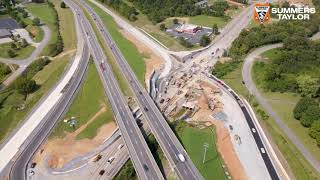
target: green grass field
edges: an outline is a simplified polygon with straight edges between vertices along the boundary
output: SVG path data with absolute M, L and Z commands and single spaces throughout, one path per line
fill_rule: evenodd
M 205 179 L 208 180 L 214 179 L 219 180 L 225 180 L 226 178 L 222 164 L 222 160 L 217 150 L 215 142 L 216 140 L 216 136 L 214 128 L 210 127 L 202 129 L 196 127 L 192 127 L 186 124 L 181 127 L 184 127 L 180 129 L 177 134 L 188 154 L 197 168 Z M 207 150 L 205 162 L 203 164 L 204 144 L 206 143 L 210 144 Z
M 121 51 L 127 61 L 136 75 L 139 81 L 143 84 L 145 84 L 144 81 L 145 71 L 145 66 L 144 55 L 140 53 L 139 52 L 135 45 L 128 40 L 119 32 L 119 28 L 111 16 L 110 16 L 92 3 L 88 2 L 89 4 L 101 18 L 104 23 L 104 24 L 108 29 L 113 39 Z
M 74 17 L 72 12 L 70 8 L 61 8 L 60 6 L 61 0 L 52 0 L 58 13 L 59 19 L 60 28 L 61 34 L 64 44 L 64 50 L 68 50 L 75 49 L 77 45 L 77 39 L 75 25 Z
M 43 40 L 44 36 L 44 32 L 40 27 L 32 25 L 33 24 L 29 24 L 25 29 L 32 34 L 33 34 L 34 38 L 33 36 L 33 41 L 37 42 L 41 42 Z
M 13 51 L 17 54 L 16 55 L 15 57 L 12 58 L 19 59 L 23 59 L 29 57 L 31 54 L 35 49 L 36 48 L 30 45 L 26 46 L 28 47 L 17 49 L 19 50 L 15 50 Z M 11 58 L 8 54 L 7 52 L 10 48 L 11 50 L 11 43 L 4 43 L 6 44 L 1 44 L 0 47 L 0 52 L 3 52 L 1 53 L 0 53 L 0 57 L 7 58 Z
M 208 128 L 200 130 L 201 129 L 190 127 L 186 127 L 182 132 L 181 137 L 180 137 L 185 148 L 193 162 L 205 179 L 209 180 L 211 179 L 222 180 L 226 179 L 222 165 L 221 158 L 217 151 L 215 143 L 215 135 L 214 130 Z M 207 151 L 205 163 L 203 164 L 204 143 L 208 143 L 209 147 Z
M 189 23 L 194 24 L 211 28 L 214 25 L 212 24 L 217 24 L 219 28 L 223 28 L 227 23 L 229 20 L 226 18 L 220 17 L 216 17 L 204 15 L 197 15 L 199 16 L 194 16 L 189 18 Z
M 32 108 L 40 99 L 44 95 L 48 92 L 61 76 L 65 67 L 67 63 L 70 58 L 69 56 L 65 56 L 57 59 L 49 64 L 42 70 L 37 73 L 34 77 L 37 83 L 41 86 L 37 91 L 29 95 L 25 103 L 25 109 L 19 111 L 15 108 L 23 103 L 23 96 L 10 88 L 0 93 L 0 101 L 2 106 L 0 108 L 0 141 L 2 141 L 8 134 L 11 131 L 16 127 L 19 122 L 25 118 L 28 113 Z
M 51 37 L 49 42 L 47 46 L 43 49 L 42 54 L 43 55 L 48 55 L 50 52 L 48 45 L 56 42 L 57 41 L 58 31 L 59 31 L 57 26 L 53 23 L 55 22 L 54 16 L 53 9 L 49 7 L 50 6 L 46 3 L 30 3 L 26 5 L 26 9 L 31 12 L 33 16 L 40 18 L 42 22 L 43 22 L 48 26 L 51 31 Z
M 277 146 L 286 160 L 289 166 L 291 172 L 292 172 L 296 179 L 320 179 L 320 174 L 316 172 L 308 162 L 304 158 L 300 153 L 296 147 L 292 144 L 277 125 L 274 120 L 270 118 L 266 120 L 262 120 L 261 116 L 257 112 L 258 109 L 263 109 L 259 106 L 256 107 L 252 105 L 254 101 L 252 98 L 249 98 L 249 93 L 245 87 L 242 83 L 242 73 L 241 75 L 242 63 L 240 66 L 226 76 L 222 78 L 226 84 L 227 84 L 239 94 L 249 100 L 258 118 L 266 133 L 272 137 L 272 140 Z
M 107 111 L 101 114 L 91 123 L 87 127 L 87 128 L 80 133 L 77 138 L 81 139 L 84 138 L 93 138 L 96 134 L 99 127 L 104 124 L 109 122 L 113 120 L 113 116 L 112 112 L 111 107 L 108 103 L 105 95 L 103 86 L 98 73 L 96 69 L 95 64 L 91 61 L 90 61 L 85 80 L 82 86 L 75 99 L 71 105 L 68 111 L 63 119 L 69 119 L 72 117 L 76 117 L 77 121 L 76 129 L 87 122 L 91 118 L 104 106 L 106 105 Z M 62 137 L 66 134 L 63 132 L 70 132 L 74 131 L 74 129 L 61 120 L 57 125 L 50 137 Z

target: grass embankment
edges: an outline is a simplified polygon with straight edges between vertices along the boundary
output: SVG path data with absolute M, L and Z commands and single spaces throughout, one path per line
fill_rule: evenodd
M 64 51 L 75 49 L 77 45 L 77 40 L 75 23 L 74 16 L 71 9 L 69 8 L 61 8 L 60 6 L 61 0 L 52 0 L 52 1 L 55 6 L 55 10 L 56 8 L 59 17 L 60 29 L 61 34 L 64 44 Z
M 16 59 L 23 59 L 29 57 L 31 54 L 35 49 L 36 48 L 30 45 L 29 45 L 25 47 L 20 47 L 20 48 L 13 51 L 16 53 L 16 56 L 12 57 Z M 6 44 L 1 44 L 0 47 L 0 53 L 1 51 L 0 57 L 5 58 L 11 58 L 8 53 L 8 50 L 13 50 L 11 47 L 11 44 L 13 43 L 4 43 Z
M 177 136 L 183 145 L 192 161 L 202 175 L 206 180 L 214 179 L 219 180 L 225 180 L 226 178 L 222 164 L 222 160 L 219 154 L 215 143 L 216 139 L 215 128 L 209 127 L 202 129 L 197 128 L 199 127 L 193 127 L 182 121 L 177 124 L 173 126 Z M 203 164 L 204 150 L 204 144 L 206 143 L 209 145 L 207 151 L 205 160 Z
M 104 24 L 110 33 L 113 39 L 117 45 L 134 72 L 138 79 L 142 84 L 145 84 L 144 78 L 146 70 L 144 59 L 144 55 L 140 53 L 139 52 L 136 46 L 122 35 L 119 31 L 120 29 L 116 23 L 111 16 L 106 13 L 98 7 L 92 3 L 87 1 L 89 4 L 94 10 L 101 18 Z
M 44 36 L 44 31 L 38 26 L 31 25 L 33 24 L 31 23 L 25 28 L 31 35 L 32 33 L 32 37 L 33 41 L 37 42 L 41 42 L 43 40 Z
M 47 65 L 44 69 L 38 72 L 33 78 L 37 83 L 41 87 L 36 91 L 29 95 L 25 102 L 23 99 L 24 97 L 11 87 L 9 87 L 4 91 L 0 93 L 0 105 L 1 103 L 0 112 L 0 141 L 4 139 L 8 134 L 8 133 L 14 129 L 21 120 L 23 120 L 30 111 L 34 105 L 38 102 L 40 98 L 48 92 L 61 76 L 65 67 L 67 63 L 70 58 L 69 56 L 63 56 Z M 21 110 L 15 109 L 21 105 L 21 104 L 25 104 L 25 109 Z
M 111 54 L 112 54 L 107 45 L 105 44 L 103 39 L 99 31 L 95 25 L 95 23 L 91 17 L 85 9 L 78 3 L 78 4 L 81 8 L 88 19 L 93 28 L 99 42 L 104 52 L 106 57 L 110 64 L 113 72 L 117 81 L 122 92 L 125 96 L 131 96 L 132 94 L 132 92 L 122 74 L 115 60 Z
M 0 138 L 0 142 L 7 136 L 9 132 L 13 130 L 21 120 L 23 120 L 30 111 L 35 104 L 39 101 L 41 97 L 47 93 L 60 78 L 63 73 L 68 62 L 73 56 L 70 54 L 57 58 L 49 64 L 42 70 L 37 73 L 33 78 L 37 83 L 40 87 L 37 91 L 29 95 L 25 102 L 23 99 L 23 96 L 17 92 L 12 88 L 9 88 L 2 92 L 0 92 Z M 61 34 L 66 36 L 65 40 L 66 44 L 76 44 L 75 33 L 69 34 L 63 32 L 69 28 L 75 29 L 74 25 L 74 21 L 69 18 L 71 22 L 67 23 L 61 23 L 60 25 L 62 33 Z M 19 111 L 15 108 L 22 104 L 25 104 L 25 109 Z M 58 10 L 59 18 L 61 15 Z
M 262 94 L 268 101 L 268 102 L 282 119 L 287 126 L 294 131 L 297 136 L 304 145 L 311 153 L 312 155 L 320 161 L 320 153 L 319 148 L 314 141 L 308 134 L 308 128 L 303 127 L 300 123 L 300 121 L 296 120 L 293 115 L 293 110 L 295 106 L 299 100 L 301 98 L 299 94 L 286 92 L 285 93 L 273 92 L 265 90 L 264 77 L 264 72 L 266 71 L 265 67 L 260 64 L 259 62 L 255 62 L 253 69 L 253 78 L 259 90 Z M 277 49 L 268 51 L 261 55 L 264 59 L 265 57 L 264 62 L 268 63 L 269 60 L 274 59 L 277 53 L 276 54 Z
M 35 17 L 38 17 L 44 24 L 48 26 L 51 32 L 51 37 L 48 44 L 43 50 L 42 53 L 42 55 L 50 55 L 52 50 L 50 50 L 50 44 L 54 44 L 57 42 L 59 33 L 59 29 L 57 25 L 56 23 L 55 25 L 55 18 L 54 9 L 49 6 L 48 3 L 30 3 L 26 5 L 26 9 Z
M 0 63 L 0 84 L 10 75 L 12 71 L 8 65 L 3 63 Z
M 198 25 L 212 28 L 213 24 L 217 24 L 218 26 L 218 28 L 222 28 L 226 25 L 229 20 L 229 18 L 223 17 L 216 17 L 204 15 L 197 15 L 199 16 L 194 16 L 189 18 L 189 23 Z
M 278 126 L 273 119 L 269 117 L 264 120 L 259 112 L 263 110 L 252 97 L 249 96 L 249 93 L 246 88 L 242 83 L 242 72 L 241 74 L 242 66 L 242 62 L 239 66 L 222 78 L 226 84 L 228 84 L 231 88 L 244 97 L 249 101 L 253 108 L 260 122 L 267 134 L 268 134 L 272 137 L 272 141 L 275 143 L 290 167 L 291 172 L 293 173 L 296 179 L 319 179 L 320 177 L 319 175 L 305 159 L 303 156 L 282 131 Z
M 74 129 L 66 123 L 61 120 L 57 125 L 50 137 L 64 137 L 65 132 L 70 132 L 74 131 L 80 127 L 85 124 L 97 113 L 103 108 L 107 110 L 100 114 L 87 126 L 87 127 L 78 134 L 77 139 L 89 138 L 93 138 L 97 133 L 98 128 L 104 124 L 113 121 L 113 116 L 111 107 L 105 95 L 103 86 L 100 79 L 99 75 L 94 64 L 92 60 L 90 60 L 85 80 L 82 86 L 75 99 L 71 105 L 68 111 L 63 119 L 69 119 L 72 117 L 76 117 L 77 123 Z

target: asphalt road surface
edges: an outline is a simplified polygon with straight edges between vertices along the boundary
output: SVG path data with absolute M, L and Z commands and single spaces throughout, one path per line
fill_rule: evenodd
M 99 16 L 94 12 L 90 6 L 83 1 L 80 1 L 88 11 L 93 18 L 104 39 L 105 43 L 107 44 L 116 60 L 123 74 L 127 80 L 134 94 L 143 113 L 146 117 L 146 119 L 150 127 L 151 131 L 155 136 L 162 150 L 177 174 L 180 178 L 185 180 L 192 179 L 203 179 L 203 178 L 195 166 L 169 126 L 160 111 L 144 88 L 142 86 L 131 69 L 129 65 L 112 39 L 108 31 Z M 186 159 L 183 163 L 178 156 L 181 153 Z
M 280 128 L 287 136 L 290 140 L 299 150 L 309 163 L 319 172 L 320 172 L 320 162 L 310 154 L 309 150 L 305 148 L 305 147 L 291 129 L 289 129 L 287 125 L 283 122 L 281 118 L 272 108 L 267 101 L 269 101 L 263 97 L 258 90 L 252 78 L 251 70 L 254 62 L 262 53 L 275 48 L 282 47 L 282 43 L 277 44 L 269 45 L 258 48 L 249 54 L 245 59 L 242 71 L 243 82 L 244 80 L 245 84 L 245 85 L 251 94 L 255 96 L 255 97 L 259 103 L 275 121 Z M 315 35 L 315 37 L 319 37 L 319 33 Z
M 129 152 L 129 154 L 139 178 L 144 180 L 159 179 L 164 179 L 159 168 L 156 163 L 140 130 L 127 104 L 116 80 L 113 73 L 110 65 L 109 65 L 107 60 L 102 49 L 99 45 L 99 43 L 93 29 L 80 8 L 73 2 L 69 0 L 65 0 L 66 3 L 77 12 L 77 18 L 79 18 L 86 32 L 87 39 L 97 68 L 102 81 L 105 88 L 105 91 L 109 99 L 118 124 L 120 130 Z

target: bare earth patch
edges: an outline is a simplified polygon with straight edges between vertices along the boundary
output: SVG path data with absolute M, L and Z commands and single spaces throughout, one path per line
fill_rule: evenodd
M 99 128 L 97 135 L 92 139 L 86 139 L 76 140 L 76 136 L 83 130 L 101 114 L 106 111 L 106 107 L 104 105 L 87 123 L 83 125 L 75 131 L 71 133 L 67 133 L 65 137 L 61 139 L 62 138 L 57 138 L 50 140 L 44 144 L 41 151 L 36 154 L 34 161 L 39 163 L 43 163 L 46 157 L 49 157 L 48 162 L 49 167 L 54 168 L 60 168 L 64 166 L 64 164 L 77 157 L 78 156 L 89 152 L 96 148 L 104 142 L 104 140 L 111 136 L 112 132 L 116 129 L 117 126 L 115 122 L 112 122 L 105 124 Z
M 153 70 L 157 70 L 160 69 L 163 63 L 163 62 L 160 57 L 153 52 L 150 48 L 143 44 L 127 32 L 122 30 L 120 30 L 123 36 L 135 45 L 140 53 L 146 55 L 147 57 L 145 58 L 146 70 L 145 77 L 145 81 L 147 81 L 151 75 L 153 71 Z

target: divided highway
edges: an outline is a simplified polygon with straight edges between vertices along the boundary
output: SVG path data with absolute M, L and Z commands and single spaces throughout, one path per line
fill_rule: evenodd
M 77 13 L 77 17 L 81 21 L 82 25 L 86 32 L 87 39 L 97 68 L 102 81 L 105 88 L 105 91 L 109 99 L 119 127 L 122 136 L 125 142 L 129 152 L 130 157 L 132 161 L 139 178 L 143 180 L 159 180 L 164 179 L 160 170 L 156 163 L 140 130 L 131 112 L 115 78 L 111 68 L 98 41 L 94 31 L 89 22 L 86 18 L 82 11 L 80 7 L 70 0 L 65 0 L 69 7 L 73 8 Z
M 133 92 L 142 111 L 145 116 L 152 133 L 153 133 L 165 155 L 169 161 L 172 167 L 180 178 L 184 180 L 199 179 L 203 179 L 203 178 L 193 163 L 175 135 L 168 124 L 156 105 L 137 79 L 134 73 L 116 45 L 112 39 L 107 29 L 104 25 L 101 19 L 93 10 L 87 3 L 81 0 L 81 2 L 93 18 L 104 39 L 105 43 L 108 45 L 124 76 L 128 82 Z M 185 157 L 185 161 L 182 161 L 179 157 L 179 153 Z

